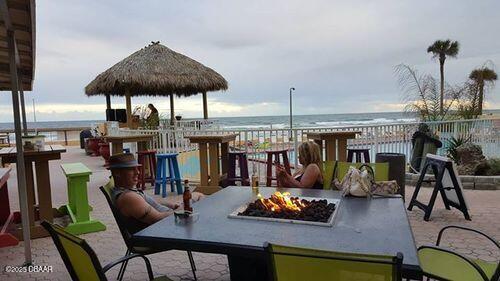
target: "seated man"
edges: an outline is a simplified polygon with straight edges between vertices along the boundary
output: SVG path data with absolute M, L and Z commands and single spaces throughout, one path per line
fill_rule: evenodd
M 139 173 L 138 169 L 139 165 L 132 154 L 127 153 L 125 154 L 119 154 L 111 156 L 109 160 L 109 166 L 114 182 L 114 187 L 112 191 L 112 195 L 116 207 L 120 212 L 126 221 L 126 227 L 132 234 L 172 214 L 174 209 L 180 208 L 180 203 L 168 203 L 164 206 L 158 203 L 150 196 L 146 194 L 141 190 L 136 189 Z M 193 201 L 197 201 L 203 197 L 203 194 L 196 192 L 192 192 L 192 197 Z

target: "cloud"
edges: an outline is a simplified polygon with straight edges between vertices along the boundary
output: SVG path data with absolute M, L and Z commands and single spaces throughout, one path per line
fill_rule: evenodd
M 371 1 L 367 0 L 341 1 L 322 0 L 305 2 L 300 0 L 254 1 L 215 0 L 209 1 L 154 0 L 141 2 L 112 0 L 106 1 L 91 0 L 79 1 L 52 0 L 37 2 L 37 65 L 33 93 L 27 93 L 27 100 L 34 98 L 39 105 L 73 104 L 82 106 L 74 116 L 60 107 L 41 118 L 72 119 L 105 115 L 102 111 L 103 97 L 84 97 L 83 88 L 97 75 L 127 56 L 153 41 L 157 41 L 214 69 L 228 80 L 230 87 L 225 93 L 210 93 L 209 116 L 264 115 L 288 114 L 288 87 L 296 87 L 294 110 L 297 114 L 388 111 L 401 110 L 401 94 L 392 68 L 399 63 L 414 65 L 420 72 L 439 76 L 439 65 L 425 50 L 434 40 L 449 38 L 461 42 L 458 58 L 446 60 L 445 73 L 447 82 L 453 84 L 463 82 L 474 67 L 481 66 L 487 59 L 498 65 L 500 61 L 500 39 L 495 28 L 500 22 L 497 12 L 500 8 L 500 2 L 493 0 L 476 2 L 450 0 L 426 2 L 389 0 Z M 176 102 L 180 113 L 189 116 L 201 116 L 201 96 Z M 490 105 L 497 108 L 500 102 L 500 88 L 491 89 L 486 98 Z M 0 94 L 0 105 L 11 105 L 10 95 Z M 11 114 L 0 113 L 0 122 L 12 121 Z M 133 99 L 138 103 L 148 103 L 152 98 Z M 168 112 L 168 101 L 157 100 L 164 105 Z M 113 99 L 122 104 L 122 99 Z

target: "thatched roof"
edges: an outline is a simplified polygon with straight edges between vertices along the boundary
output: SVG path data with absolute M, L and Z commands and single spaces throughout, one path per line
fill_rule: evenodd
M 124 96 L 127 89 L 130 91 L 131 96 L 143 96 L 168 95 L 175 94 L 179 96 L 188 96 L 197 94 L 203 92 L 226 90 L 228 87 L 227 81 L 219 74 L 212 69 L 186 56 L 176 52 L 162 45 L 157 42 L 155 42 L 150 45 L 134 53 L 116 64 L 104 72 L 100 74 L 90 83 L 85 88 L 85 92 L 87 96 L 107 94 L 118 96 Z
M 22 82 L 22 91 L 32 91 L 35 69 L 35 35 L 36 31 L 35 24 L 35 5 L 34 1 L 26 0 L 11 0 L 0 3 L 0 91 L 8 91 L 12 90 L 12 79 L 10 71 L 9 50 L 7 30 L 13 31 L 17 48 L 18 57 L 19 61 L 17 66 L 19 75 L 18 79 Z

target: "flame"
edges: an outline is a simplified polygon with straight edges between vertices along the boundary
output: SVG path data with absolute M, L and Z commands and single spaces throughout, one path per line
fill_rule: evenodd
M 299 212 L 303 208 L 307 206 L 301 202 L 298 198 L 290 198 L 290 192 L 279 193 L 281 192 L 276 192 L 268 199 L 263 198 L 261 194 L 257 195 L 258 199 L 263 207 L 267 210 L 274 212 L 279 212 L 283 210 L 294 211 Z

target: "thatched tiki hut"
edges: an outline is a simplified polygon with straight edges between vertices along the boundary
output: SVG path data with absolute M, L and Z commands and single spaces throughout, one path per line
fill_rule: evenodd
M 131 96 L 170 96 L 171 120 L 174 120 L 174 94 L 178 96 L 189 96 L 203 93 L 203 104 L 204 118 L 208 119 L 206 93 L 210 91 L 226 90 L 228 86 L 227 82 L 220 74 L 198 62 L 186 56 L 176 52 L 154 41 L 153 43 L 127 57 L 99 75 L 84 88 L 87 96 L 100 95 L 106 95 L 108 108 L 110 108 L 109 96 L 125 96 L 127 109 L 127 124 L 131 125 Z

